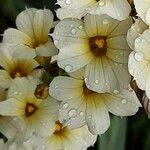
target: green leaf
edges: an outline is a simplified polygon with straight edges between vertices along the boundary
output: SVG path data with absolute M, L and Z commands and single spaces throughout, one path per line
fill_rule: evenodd
M 111 125 L 108 131 L 100 137 L 97 139 L 99 140 L 98 145 L 98 150 L 123 150 L 125 149 L 126 135 L 127 120 L 126 118 L 122 118 L 114 116 L 112 116 L 111 119 Z

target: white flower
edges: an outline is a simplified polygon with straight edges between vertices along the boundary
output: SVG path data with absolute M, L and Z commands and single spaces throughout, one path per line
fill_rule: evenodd
M 7 100 L 0 102 L 0 114 L 4 116 L 15 116 L 21 120 L 22 124 L 22 128 L 24 125 L 26 130 L 29 135 L 35 132 L 42 134 L 51 134 L 53 128 L 55 124 L 53 122 L 58 119 L 57 118 L 58 108 L 58 103 L 52 98 L 48 96 L 45 100 L 36 98 L 34 94 L 37 84 L 39 84 L 39 80 L 31 78 L 18 78 L 14 80 L 8 92 Z
M 126 20 L 122 21 L 121 22 L 110 17 L 106 15 L 100 15 L 102 16 L 94 15 L 86 15 L 83 22 L 82 20 L 69 18 L 61 21 L 56 25 L 53 35 L 54 42 L 59 49 L 58 60 L 58 65 L 62 68 L 68 72 L 73 72 L 81 68 L 85 67 L 85 72 L 84 76 L 88 81 L 86 84 L 93 90 L 99 92 L 111 92 L 123 88 L 127 86 L 130 80 L 130 76 L 127 68 L 128 56 L 131 51 L 126 41 L 126 34 L 132 23 L 132 19 L 130 17 Z
M 146 91 L 147 96 L 150 98 L 150 66 L 149 61 L 150 63 L 150 29 L 147 29 L 140 35 L 135 40 L 135 50 L 130 54 L 129 59 L 129 70 L 130 74 L 135 78 L 133 79 L 137 81 L 136 82 L 139 88 Z
M 131 8 L 129 4 L 126 0 L 57 0 L 57 4 L 58 4 L 62 7 L 58 9 L 57 12 L 56 12 L 59 19 L 62 19 L 70 17 L 75 17 L 80 19 L 82 17 L 86 14 L 88 13 L 96 15 L 106 14 L 110 16 L 115 19 L 122 20 L 126 19 L 128 17 L 131 10 Z
M 35 56 L 43 56 L 48 57 L 57 54 L 57 50 L 52 41 L 49 37 L 48 35 L 51 28 L 53 28 L 54 25 L 53 20 L 53 15 L 51 11 L 47 9 L 40 10 L 33 8 L 28 9 L 27 7 L 27 9 L 20 13 L 17 17 L 16 21 L 16 25 L 18 29 L 8 28 L 10 29 L 5 30 L 3 38 L 3 42 L 12 46 L 13 47 L 14 45 L 17 50 L 16 53 L 22 53 L 23 51 L 27 51 L 30 55 Z
M 92 134 L 102 134 L 109 128 L 110 124 L 109 112 L 110 112 L 115 115 L 120 116 L 127 116 L 134 115 L 138 110 L 138 106 L 139 108 L 140 104 L 134 93 L 130 89 L 126 89 L 119 92 L 119 91 L 115 90 L 114 93 L 99 93 L 92 91 L 87 87 L 83 78 L 82 71 L 72 75 L 73 76 L 77 78 L 69 77 L 65 77 L 61 76 L 57 77 L 51 82 L 49 91 L 52 96 L 58 100 L 62 102 L 60 106 L 59 115 L 59 120 L 62 122 L 69 119 L 68 127 L 73 128 L 82 127 L 85 123 L 87 124 L 89 129 Z
M 22 54 L 22 58 L 18 58 L 18 57 L 14 55 L 14 50 L 12 51 L 6 46 L 1 46 L 0 49 L 0 54 L 1 58 L 0 61 L 0 66 L 4 69 L 0 69 L 0 78 L 1 86 L 5 88 L 9 88 L 13 80 L 17 77 L 25 77 L 30 75 L 35 76 L 38 74 L 39 70 L 36 70 L 36 67 L 40 65 L 24 51 L 24 58 Z M 38 76 L 40 76 L 39 74 Z
M 134 0 L 135 7 L 139 17 L 141 17 L 145 23 L 148 23 L 146 24 L 150 25 L 150 1 L 148 0 Z
M 127 41 L 131 49 L 134 50 L 135 48 L 135 39 L 147 29 L 148 29 L 148 25 L 145 24 L 141 19 L 142 18 L 139 18 L 135 20 L 135 22 L 128 31 L 127 36 Z
M 72 130 L 71 130 L 66 126 L 65 126 L 58 121 L 57 121 L 55 125 L 54 131 L 53 134 L 43 138 L 37 137 L 39 138 L 34 138 L 34 145 L 35 150 L 58 150 L 62 149 L 75 150 L 81 150 L 86 149 L 90 146 L 94 145 L 94 144 L 96 140 L 97 136 L 93 135 L 88 131 L 87 126 L 84 126 L 78 129 Z

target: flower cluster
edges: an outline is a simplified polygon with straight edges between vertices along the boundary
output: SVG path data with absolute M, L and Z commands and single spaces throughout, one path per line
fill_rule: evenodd
M 150 24 L 149 11 L 150 3 L 146 1 L 136 0 L 135 1 L 139 15 L 143 20 L 139 18 L 134 21 L 130 15 L 131 7 L 127 0 L 58 0 L 57 3 L 61 7 L 55 12 L 60 21 L 54 21 L 54 17 L 52 11 L 45 8 L 43 9 L 27 8 L 18 15 L 16 19 L 16 25 L 17 29 L 11 28 L 4 31 L 3 38 L 0 48 L 0 87 L 0 132 L 7 138 L 7 142 L 0 141 L 0 146 L 4 150 L 62 150 L 83 150 L 94 144 L 98 135 L 105 133 L 108 129 L 110 125 L 110 118 L 109 113 L 118 116 L 130 116 L 135 114 L 141 105 L 134 92 L 130 86 L 131 76 L 132 75 L 141 89 L 146 90 L 147 95 L 150 97 L 149 82 L 149 33 L 150 31 L 145 23 Z

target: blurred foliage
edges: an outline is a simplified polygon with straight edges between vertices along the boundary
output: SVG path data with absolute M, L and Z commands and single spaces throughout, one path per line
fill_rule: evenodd
M 142 108 L 141 109 L 135 116 L 129 117 L 128 116 L 127 122 L 125 118 L 121 119 L 118 119 L 118 117 L 115 117 L 111 119 L 111 127 L 100 139 L 95 145 L 94 148 L 90 148 L 90 150 L 94 149 L 95 150 L 99 149 L 98 148 L 99 146 L 100 150 L 123 150 L 125 143 L 125 150 L 150 150 L 150 121 Z M 43 7 L 50 8 L 53 12 L 59 7 L 54 5 L 56 1 L 57 0 L 0 0 L 0 34 L 3 34 L 4 30 L 8 28 L 9 27 L 15 27 L 15 19 L 18 13 L 25 9 L 25 7 L 45 8 Z M 44 75 L 46 76 L 45 79 L 48 75 Z M 55 18 L 56 20 L 56 16 L 55 14 Z M 125 133 L 126 130 L 126 135 Z

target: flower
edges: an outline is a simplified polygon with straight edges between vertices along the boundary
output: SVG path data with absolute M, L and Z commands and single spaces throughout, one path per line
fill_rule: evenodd
M 49 96 L 45 99 L 38 99 L 34 94 L 36 87 L 39 83 L 39 79 L 34 79 L 31 77 L 27 78 L 16 78 L 13 82 L 8 92 L 7 100 L 0 102 L 0 114 L 4 116 L 13 116 L 19 118 L 27 132 L 27 136 L 33 133 L 34 132 L 42 134 L 51 134 L 53 128 L 55 124 L 53 123 L 56 119 L 57 121 L 58 106 L 59 106 L 56 100 L 55 100 Z
M 135 7 L 139 17 L 141 17 L 145 23 L 148 23 L 146 24 L 150 25 L 150 2 L 147 0 L 134 0 Z
M 53 15 L 51 11 L 47 9 L 42 9 L 44 10 L 32 8 L 28 9 L 27 7 L 27 9 L 23 11 L 17 16 L 16 21 L 16 25 L 18 29 L 8 28 L 10 29 L 5 30 L 3 37 L 3 43 L 5 43 L 15 47 L 18 51 L 15 52 L 22 53 L 22 51 L 26 51 L 30 54 L 28 55 L 37 56 L 43 56 L 48 57 L 57 54 L 57 50 L 52 41 L 51 38 L 49 38 L 48 34 L 51 28 L 53 28 L 54 25 L 53 20 Z
M 129 62 L 128 67 L 129 65 L 129 70 L 130 74 L 135 78 L 133 79 L 137 81 L 136 82 L 139 88 L 143 90 L 146 90 L 146 94 L 150 99 L 150 86 L 149 82 L 150 78 L 149 73 L 150 75 L 150 67 L 149 63 L 150 59 L 150 48 L 149 39 L 150 29 L 148 29 L 143 32 L 143 33 L 138 35 L 136 39 L 132 39 L 135 40 L 134 50 L 133 51 L 130 55 L 129 58 Z
M 83 76 L 82 72 L 84 72 L 85 71 L 80 71 L 75 73 L 71 74 L 72 77 L 66 77 L 62 76 L 56 77 L 53 80 L 50 84 L 49 93 L 50 91 L 51 96 L 62 102 L 61 103 L 59 111 L 59 119 L 61 122 L 68 121 L 68 126 L 72 129 L 80 127 L 84 125 L 85 124 L 87 124 L 89 131 L 93 134 L 102 134 L 109 128 L 110 124 L 109 112 L 110 112 L 115 115 L 120 116 L 128 116 L 133 115 L 138 111 L 138 107 L 141 106 L 138 100 L 135 95 L 131 89 L 125 89 L 121 91 L 117 91 L 117 90 L 113 93 L 99 93 L 92 91 L 87 87 L 83 78 Z
M 36 71 L 36 67 L 40 65 L 32 58 L 24 52 L 24 58 L 19 58 L 13 54 L 11 54 L 15 52 L 16 51 L 11 51 L 11 49 L 4 45 L 0 47 L 0 57 L 1 55 L 0 63 L 0 67 L 1 65 L 2 69 L 0 69 L 0 78 L 1 86 L 5 88 L 9 88 L 13 80 L 17 77 L 26 77 L 30 75 L 32 75 L 36 77 L 36 75 L 41 76 L 39 75 L 38 74 L 39 70 L 37 69 Z
M 141 19 L 142 18 L 139 18 L 135 20 L 135 22 L 128 31 L 127 34 L 127 40 L 128 44 L 133 51 L 135 48 L 135 39 L 147 29 L 148 29 L 148 25 L 145 24 Z
M 59 19 L 62 19 L 71 17 L 75 17 L 80 19 L 82 17 L 88 13 L 96 15 L 106 14 L 110 16 L 115 19 L 122 20 L 126 19 L 128 17 L 131 10 L 131 8 L 129 4 L 126 0 L 57 0 L 57 4 L 61 6 L 56 12 Z
M 19 129 L 19 124 L 16 123 L 13 117 L 5 116 L 1 116 L 0 114 L 0 132 L 8 138 L 6 139 L 10 139 L 12 138 L 19 132 L 20 128 Z M 5 89 L 1 87 L 0 88 L 0 101 L 4 101 L 6 99 L 7 95 L 7 93 Z
M 92 90 L 103 93 L 104 92 L 110 92 L 121 89 L 125 87 L 129 84 L 130 80 L 130 76 L 127 68 L 128 56 L 131 51 L 126 41 L 126 34 L 132 23 L 132 19 L 130 17 L 123 21 L 119 21 L 112 18 L 106 15 L 100 15 L 102 16 L 94 15 L 87 15 L 84 17 L 84 21 L 77 19 L 73 19 L 69 18 L 61 21 L 56 25 L 53 35 L 54 43 L 59 49 L 58 59 L 58 63 L 59 67 L 63 68 L 67 72 L 73 72 L 81 68 L 85 67 L 84 79 L 88 81 L 86 83 L 89 87 Z
M 97 136 L 91 134 L 88 130 L 86 126 L 84 126 L 78 129 L 72 130 L 71 130 L 62 124 L 58 121 L 55 124 L 55 128 L 53 134 L 53 135 L 48 136 L 44 138 L 39 138 L 41 137 L 35 138 L 33 140 L 35 144 L 34 145 L 35 150 L 43 150 L 41 149 L 48 150 L 54 149 L 57 150 L 63 149 L 74 150 L 79 150 L 88 149 L 86 148 L 94 144 L 96 140 Z

